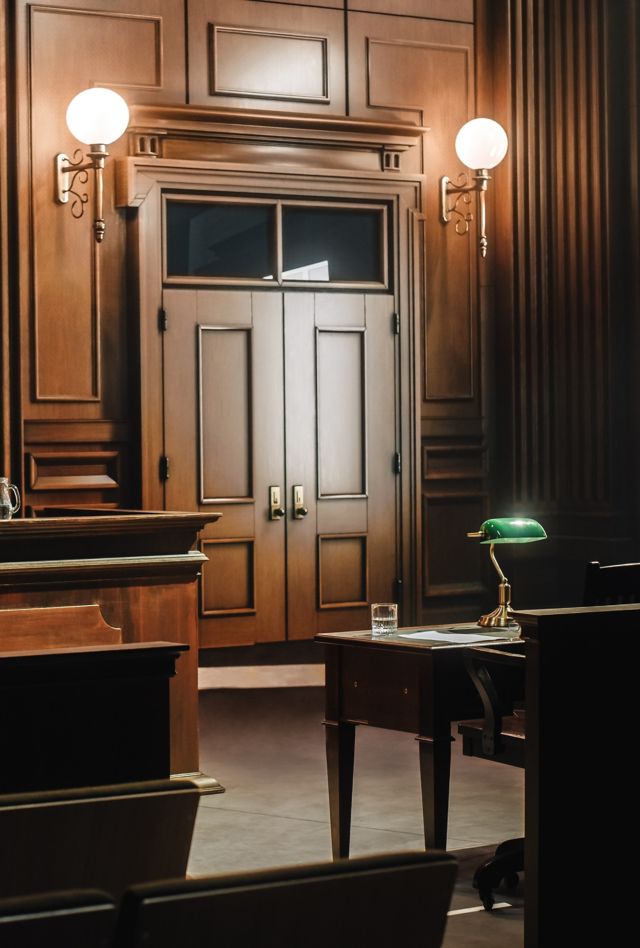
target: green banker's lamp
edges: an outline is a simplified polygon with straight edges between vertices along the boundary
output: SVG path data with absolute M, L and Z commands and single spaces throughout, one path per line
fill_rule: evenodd
M 484 521 L 479 531 L 467 533 L 468 537 L 479 538 L 481 543 L 490 545 L 489 554 L 500 580 L 499 587 L 499 606 L 490 613 L 481 617 L 477 624 L 483 627 L 505 628 L 517 626 L 511 608 L 511 587 L 496 558 L 494 551 L 495 544 L 518 543 L 527 543 L 546 539 L 546 532 L 537 521 L 526 518 L 495 518 Z

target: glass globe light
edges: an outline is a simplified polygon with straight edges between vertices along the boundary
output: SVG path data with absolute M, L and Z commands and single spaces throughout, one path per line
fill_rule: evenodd
M 500 163 L 505 156 L 508 148 L 508 139 L 505 131 L 499 123 L 487 118 L 476 118 L 468 122 L 459 130 L 455 142 L 456 153 L 464 165 L 471 169 L 491 169 Z
M 85 90 L 76 95 L 69 104 L 66 114 L 67 125 L 73 136 L 81 142 L 88 145 L 98 144 L 107 145 L 121 137 L 129 124 L 129 109 L 124 99 L 117 93 L 110 89 L 97 87 Z

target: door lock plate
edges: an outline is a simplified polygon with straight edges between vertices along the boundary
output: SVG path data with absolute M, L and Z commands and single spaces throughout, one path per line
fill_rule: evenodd
M 278 486 L 269 486 L 269 519 L 273 521 L 282 519 L 285 516 L 286 512 L 281 503 L 281 488 Z
M 304 504 L 304 489 L 302 485 L 293 485 L 293 497 L 294 511 L 293 515 L 294 519 L 303 519 L 308 513 L 308 509 Z

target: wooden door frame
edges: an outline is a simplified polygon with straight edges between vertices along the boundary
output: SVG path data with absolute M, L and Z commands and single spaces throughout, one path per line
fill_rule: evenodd
M 352 199 L 387 203 L 393 210 L 393 242 L 390 269 L 395 276 L 393 289 L 399 318 L 399 334 L 397 426 L 401 459 L 397 548 L 402 585 L 398 593 L 404 623 L 416 622 L 421 582 L 421 532 L 419 394 L 419 346 L 425 282 L 415 274 L 418 266 L 424 274 L 424 240 L 416 247 L 416 233 L 423 233 L 423 220 L 420 212 L 425 176 L 412 172 L 377 170 L 386 166 L 384 159 L 371 171 L 371 141 L 357 143 L 366 159 L 364 170 L 354 172 L 354 133 L 345 131 L 342 145 L 347 156 L 346 167 L 292 169 L 283 172 L 280 158 L 268 162 L 262 144 L 258 163 L 250 165 L 233 160 L 221 162 L 142 156 L 117 161 L 117 206 L 138 209 L 129 219 L 128 250 L 131 266 L 132 296 L 137 300 L 140 366 L 140 447 L 142 503 L 147 510 L 164 508 L 164 489 L 159 477 L 159 461 L 164 448 L 162 389 L 162 337 L 158 317 L 162 304 L 162 240 L 147 236 L 162 234 L 162 193 L 170 189 L 188 193 L 208 192 L 218 194 L 283 196 L 304 194 L 305 199 Z M 402 129 L 413 146 L 420 140 L 421 129 Z M 377 141 L 384 139 L 384 132 L 370 124 Z M 360 136 L 365 123 L 357 123 Z

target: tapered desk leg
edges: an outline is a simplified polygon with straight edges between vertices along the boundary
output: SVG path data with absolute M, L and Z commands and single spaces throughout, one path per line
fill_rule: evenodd
M 448 816 L 451 751 L 451 737 L 430 738 L 418 737 L 424 830 L 426 848 L 446 849 Z
M 355 725 L 349 723 L 325 721 L 326 735 L 326 749 L 332 846 L 333 859 L 349 856 L 354 762 Z

